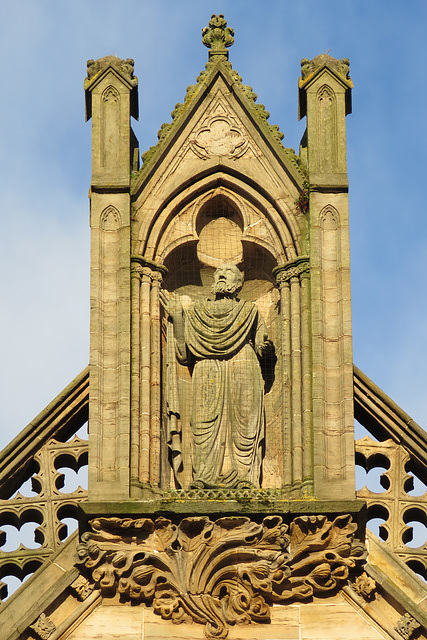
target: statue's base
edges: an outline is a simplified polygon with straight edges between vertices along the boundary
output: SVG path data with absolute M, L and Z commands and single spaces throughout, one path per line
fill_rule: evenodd
M 364 539 L 366 520 L 366 504 L 364 500 L 318 500 L 313 498 L 297 499 L 289 499 L 289 493 L 279 489 L 253 490 L 249 489 L 237 490 L 212 489 L 202 490 L 172 490 L 156 493 L 147 489 L 147 495 L 138 500 L 120 501 L 95 501 L 81 502 L 80 507 L 83 512 L 86 523 L 95 517 L 128 516 L 133 518 L 142 516 L 157 517 L 163 516 L 175 521 L 195 515 L 203 515 L 215 517 L 228 516 L 247 516 L 253 518 L 274 514 L 280 514 L 286 522 L 290 522 L 295 516 L 324 514 L 332 518 L 340 514 L 349 514 L 358 525 L 357 537 Z

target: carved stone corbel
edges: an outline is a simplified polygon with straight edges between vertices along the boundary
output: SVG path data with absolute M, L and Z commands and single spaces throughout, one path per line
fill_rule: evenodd
M 76 596 L 78 600 L 83 601 L 93 592 L 94 585 L 89 582 L 83 575 L 79 575 L 70 586 L 70 587 Z
M 421 626 L 415 618 L 408 613 L 405 613 L 400 619 L 394 629 L 401 635 L 404 640 L 409 640 L 420 627 Z
M 352 586 L 358 595 L 362 596 L 365 600 L 369 601 L 374 599 L 376 590 L 376 582 L 365 572 L 361 573 L 352 584 Z
M 37 621 L 32 625 L 30 627 L 38 637 L 42 640 L 48 640 L 48 639 L 56 629 L 56 627 L 52 620 L 43 613 L 42 612 Z
M 247 517 L 224 517 L 212 522 L 207 516 L 184 518 L 178 525 L 164 518 L 99 518 L 89 521 L 92 531 L 83 534 L 78 550 L 78 564 L 88 571 L 96 587 L 103 593 L 113 595 L 117 593 L 130 600 L 151 605 L 157 614 L 176 623 L 190 621 L 205 625 L 206 638 L 226 638 L 229 624 L 243 624 L 269 621 L 271 604 L 307 599 L 314 595 L 332 591 L 347 580 L 350 569 L 365 557 L 365 546 L 353 537 L 357 527 L 350 515 L 339 516 L 331 522 L 325 515 L 296 517 L 288 527 L 280 515 L 269 515 L 259 524 Z

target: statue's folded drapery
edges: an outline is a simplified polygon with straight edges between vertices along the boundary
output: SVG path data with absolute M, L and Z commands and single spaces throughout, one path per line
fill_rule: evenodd
M 193 438 L 193 485 L 206 487 L 223 486 L 235 487 L 242 483 L 259 487 L 262 453 L 262 442 L 264 437 L 263 382 L 261 369 L 253 346 L 262 342 L 266 333 L 265 325 L 255 305 L 246 301 L 227 298 L 219 300 L 207 300 L 196 302 L 185 311 L 185 341 L 188 349 L 196 359 L 192 377 L 192 387 L 193 393 L 191 419 Z

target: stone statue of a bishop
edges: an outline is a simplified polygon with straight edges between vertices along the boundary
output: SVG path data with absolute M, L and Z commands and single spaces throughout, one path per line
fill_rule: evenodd
M 264 434 L 264 383 L 259 360 L 274 354 L 274 345 L 268 338 L 265 323 L 255 304 L 238 298 L 238 294 L 243 286 L 243 273 L 233 264 L 225 263 L 215 271 L 211 298 L 197 301 L 184 309 L 180 298 L 162 290 L 160 295 L 161 301 L 173 324 L 176 355 L 181 364 L 193 362 L 191 424 L 193 443 L 193 480 L 190 487 L 200 489 L 217 487 L 238 488 L 259 488 Z

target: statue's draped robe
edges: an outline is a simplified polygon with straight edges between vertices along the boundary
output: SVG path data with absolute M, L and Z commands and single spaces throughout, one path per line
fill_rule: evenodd
M 196 302 L 185 311 L 185 340 L 187 348 L 194 356 L 195 362 L 192 378 L 192 400 L 191 425 L 193 436 L 193 482 L 197 486 L 236 486 L 241 482 L 249 482 L 259 488 L 262 453 L 261 449 L 264 436 L 263 382 L 260 365 L 253 346 L 263 342 L 267 330 L 255 304 L 241 300 L 224 298 L 217 300 L 207 300 Z

